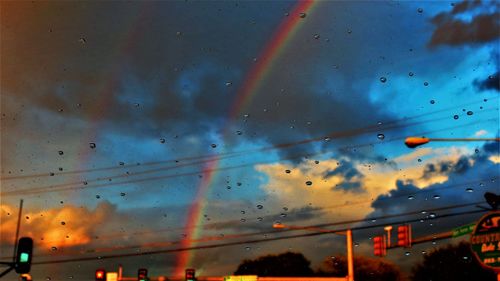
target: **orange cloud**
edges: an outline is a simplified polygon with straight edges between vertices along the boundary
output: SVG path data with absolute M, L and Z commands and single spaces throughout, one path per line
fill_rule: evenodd
M 22 218 L 20 236 L 28 236 L 33 238 L 36 246 L 47 249 L 65 247 L 69 247 L 87 244 L 92 240 L 93 232 L 96 225 L 100 225 L 106 222 L 111 214 L 115 212 L 115 207 L 107 202 L 102 202 L 93 210 L 83 207 L 77 207 L 72 205 L 34 212 L 25 212 Z M 1 205 L 0 240 L 1 244 L 13 244 L 14 240 L 17 222 L 17 208 L 7 205 Z

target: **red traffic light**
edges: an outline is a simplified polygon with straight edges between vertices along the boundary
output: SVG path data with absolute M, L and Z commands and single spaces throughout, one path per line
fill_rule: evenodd
M 138 268 L 138 279 L 139 281 L 143 281 L 147 280 L 148 276 L 148 270 L 144 268 L 140 268 L 139 270 Z
M 192 281 L 196 280 L 195 277 L 195 269 L 186 269 L 185 274 L 185 280 L 188 281 Z
M 373 238 L 374 248 L 374 255 L 377 256 L 382 257 L 386 255 L 386 244 L 385 237 L 383 236 L 377 236 Z
M 103 269 L 98 269 L 97 271 L 96 269 L 95 276 L 95 280 L 98 281 L 106 281 L 106 271 Z
M 398 240 L 397 245 L 401 247 L 405 247 L 407 248 L 411 247 L 412 238 L 411 231 L 411 225 L 401 225 L 403 226 L 398 226 L 397 233 L 398 231 L 398 237 L 397 235 Z

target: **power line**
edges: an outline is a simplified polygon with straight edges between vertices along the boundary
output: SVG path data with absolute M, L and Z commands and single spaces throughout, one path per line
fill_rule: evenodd
M 46 177 L 54 175 L 64 175 L 84 173 L 104 171 L 143 166 L 147 166 L 171 163 L 177 163 L 181 161 L 192 160 L 202 160 L 201 164 L 205 161 L 214 161 L 213 158 L 223 158 L 236 157 L 241 154 L 277 149 L 281 149 L 323 140 L 326 138 L 342 138 L 384 130 L 389 130 L 416 125 L 428 122 L 433 122 L 446 119 L 449 117 L 444 117 L 436 119 L 420 121 L 407 124 L 394 125 L 400 122 L 425 117 L 454 109 L 458 107 L 469 106 L 472 104 L 481 103 L 479 100 L 478 102 L 470 103 L 447 108 L 428 113 L 421 114 L 384 123 L 381 125 L 372 125 L 361 128 L 337 132 L 330 133 L 324 136 L 291 142 L 278 144 L 261 148 L 233 152 L 229 152 L 218 154 L 212 154 L 193 156 L 167 160 L 141 163 L 140 165 L 135 164 L 131 164 L 90 169 L 78 170 L 55 173 L 42 173 L 38 174 L 1 177 L 0 180 L 28 179 L 35 177 Z M 482 113 L 490 111 L 495 109 L 491 109 L 480 112 Z M 193 163 L 200 164 L 200 161 L 190 162 Z
M 372 228 L 383 227 L 387 225 L 387 223 L 383 224 L 380 224 L 338 229 L 334 230 L 293 235 L 283 236 L 261 239 L 255 239 L 243 241 L 230 242 L 188 247 L 172 249 L 156 250 L 137 253 L 138 252 L 94 257 L 88 257 L 69 259 L 54 260 L 50 261 L 33 262 L 33 265 L 53 264 L 60 263 L 77 262 L 97 260 L 121 258 L 150 255 L 170 253 L 184 251 L 218 248 L 223 247 L 247 244 L 252 244 L 289 239 L 310 237 L 341 232 L 343 232 L 349 229 L 354 231 L 359 230 L 364 230 Z M 426 220 L 433 220 L 437 218 L 447 218 L 452 217 L 486 212 L 486 210 L 477 210 L 473 211 L 468 211 L 446 214 L 429 219 L 423 219 Z M 391 222 L 391 224 L 402 224 L 423 221 L 420 217 L 419 219 L 405 220 Z
M 6 191 L 1 193 L 2 196 L 25 195 L 72 190 L 87 190 L 92 188 L 96 188 L 119 185 L 125 184 L 138 183 L 149 181 L 153 181 L 171 178 L 186 176 L 200 175 L 201 171 L 196 171 L 194 172 L 189 172 L 166 175 L 162 175 L 154 177 L 148 177 L 140 179 L 130 180 L 118 182 L 110 182 L 92 185 L 74 186 L 74 183 L 70 183 L 38 187 L 10 191 Z M 269 161 L 258 161 L 240 165 L 214 168 L 209 170 L 209 172 L 218 171 L 222 171 L 242 168 L 259 164 L 272 163 L 277 161 L 275 160 L 271 160 Z M 300 154 L 290 157 L 279 159 L 283 161 L 292 160 L 301 158 L 327 154 L 332 152 L 330 151 L 323 151 L 321 152 L 313 153 L 305 155 L 304 154 Z M 440 131 L 440 132 L 460 127 L 461 128 L 479 123 L 482 121 L 476 121 L 463 125 L 459 125 L 437 130 L 434 131 Z M 349 148 L 353 148 L 380 144 L 383 142 L 374 142 L 362 144 L 345 146 L 336 149 Z M 170 167 L 151 170 L 153 171 L 144 171 L 130 175 L 137 175 L 153 173 L 172 169 Z M 389 140 L 385 140 L 385 143 L 403 139 L 406 137 L 399 137 L 397 138 L 393 138 Z M 431 132 L 426 132 L 422 134 L 433 133 Z M 213 159 L 209 161 L 217 161 Z M 487 119 L 490 121 L 494 119 Z M 82 184 L 79 181 L 78 184 Z

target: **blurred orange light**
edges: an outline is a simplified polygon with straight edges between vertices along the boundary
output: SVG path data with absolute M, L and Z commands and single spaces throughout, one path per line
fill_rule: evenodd
M 285 228 L 285 225 L 280 223 L 274 223 L 273 226 L 273 228 L 281 229 Z
M 421 145 L 428 143 L 430 140 L 429 138 L 421 137 L 407 137 L 405 141 L 406 146 L 410 148 L 414 148 Z

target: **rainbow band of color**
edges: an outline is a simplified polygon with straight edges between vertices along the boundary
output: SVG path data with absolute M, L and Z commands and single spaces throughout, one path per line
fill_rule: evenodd
M 248 72 L 237 94 L 230 111 L 226 130 L 230 125 L 237 118 L 258 92 L 259 88 L 265 80 L 267 76 L 271 71 L 275 62 L 299 29 L 301 20 L 316 6 L 317 1 L 307 0 L 298 2 L 285 20 L 279 25 L 270 41 L 266 44 L 257 60 L 257 62 Z M 191 247 L 192 241 L 200 237 L 202 229 L 200 226 L 202 224 L 203 214 L 206 207 L 206 197 L 216 176 L 216 171 L 219 164 L 219 160 L 217 160 L 206 164 L 203 170 L 203 178 L 197 190 L 196 197 L 189 210 L 187 220 L 185 227 L 186 231 L 186 236 L 182 241 L 182 247 L 187 248 Z M 183 276 L 185 268 L 190 266 L 193 258 L 194 252 L 190 251 L 183 251 L 179 253 L 176 266 L 174 270 L 174 276 Z

